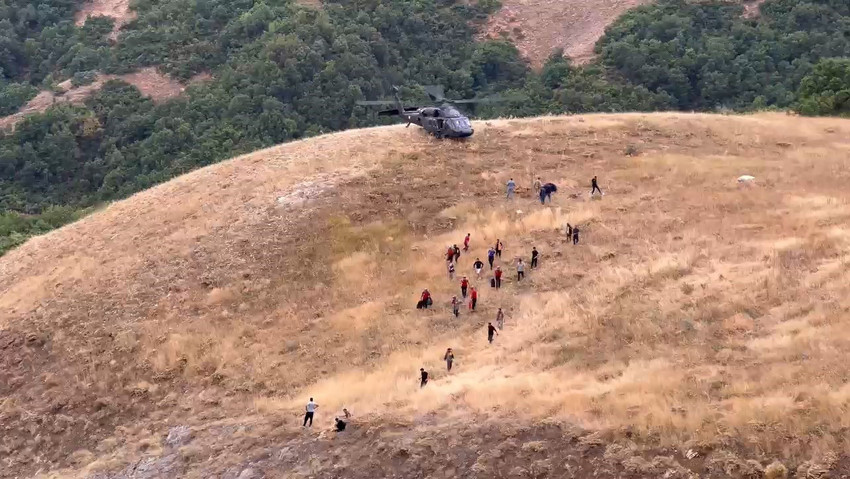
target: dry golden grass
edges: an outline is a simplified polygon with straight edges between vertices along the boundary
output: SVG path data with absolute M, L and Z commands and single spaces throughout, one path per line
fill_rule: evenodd
M 605 432 L 612 441 L 628 438 L 640 447 L 720 447 L 764 461 L 800 461 L 848 452 L 849 368 L 843 354 L 850 346 L 850 283 L 847 185 L 850 181 L 850 122 L 769 114 L 740 117 L 678 114 L 630 114 L 478 122 L 476 136 L 464 143 L 435 141 L 417 130 L 394 127 L 346 132 L 273 148 L 200 170 L 116 204 L 69 227 L 35 239 L 0 259 L 0 329 L 43 337 L 46 345 L 24 358 L 31 371 L 0 401 L 0 415 L 38 433 L 40 424 L 21 411 L 50 418 L 55 397 L 70 392 L 106 401 L 96 425 L 69 445 L 60 439 L 45 445 L 45 462 L 66 472 L 104 469 L 158 449 L 146 439 L 178 423 L 206 425 L 220 419 L 279 418 L 292 430 L 308 396 L 315 396 L 325 420 L 346 406 L 364 421 L 415 421 L 427 415 L 448 431 L 491 421 L 554 422 Z M 460 288 L 447 278 L 442 254 L 468 232 L 472 234 L 472 250 L 461 257 L 458 274 L 467 274 L 480 291 L 479 312 L 452 318 L 448 301 Z M 499 292 L 475 277 L 471 265 L 498 237 L 505 243 L 506 282 Z M 501 194 L 509 176 L 526 186 L 537 175 L 562 187 L 550 207 L 524 196 L 508 204 Z M 512 259 L 529 258 L 532 245 L 541 250 L 541 267 L 516 283 Z M 195 445 L 181 449 L 182 458 L 195 473 L 215 455 Z M 484 327 L 500 306 L 508 313 L 505 330 L 488 346 Z M 435 295 L 435 308 L 424 312 L 412 308 L 424 287 Z M 581 246 L 564 242 L 565 223 L 582 225 Z M 91 408 L 71 403 L 62 410 L 72 418 L 91 418 Z M 455 369 L 447 375 L 441 357 L 447 346 L 456 350 Z M 588 182 L 596 174 L 607 196 L 590 200 Z M 434 381 L 420 391 L 417 378 L 419 366 L 431 370 Z M 32 472 L 19 448 L 10 467 Z M 755 175 L 755 185 L 738 185 L 737 176 Z M 52 388 L 38 379 L 50 374 Z

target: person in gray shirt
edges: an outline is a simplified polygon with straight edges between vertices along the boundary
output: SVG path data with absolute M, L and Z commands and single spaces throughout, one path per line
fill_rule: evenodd
M 507 199 L 513 199 L 514 193 L 516 188 L 516 184 L 513 179 L 512 177 L 507 183 L 506 186 L 506 195 Z

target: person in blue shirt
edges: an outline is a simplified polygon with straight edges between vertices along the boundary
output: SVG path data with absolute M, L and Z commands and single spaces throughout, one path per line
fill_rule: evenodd
M 506 195 L 507 199 L 513 199 L 514 193 L 516 188 L 516 184 L 513 179 L 512 177 L 507 183 L 506 186 Z

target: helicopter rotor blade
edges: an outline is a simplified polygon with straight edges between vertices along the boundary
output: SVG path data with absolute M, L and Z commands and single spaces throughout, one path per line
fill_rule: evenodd
M 493 103 L 509 101 L 518 101 L 522 99 L 519 95 L 504 96 L 498 95 L 491 96 L 471 99 L 455 100 L 446 100 L 448 103 L 463 104 L 490 103 Z
M 428 85 L 422 87 L 428 95 L 433 101 L 439 102 L 445 100 L 445 94 L 443 86 L 439 85 Z
M 378 100 L 374 101 L 357 101 L 356 103 L 357 105 L 366 106 L 395 105 L 393 104 L 397 103 L 393 100 Z

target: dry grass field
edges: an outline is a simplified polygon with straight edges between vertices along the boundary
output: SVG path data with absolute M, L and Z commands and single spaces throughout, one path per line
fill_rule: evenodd
M 115 204 L 77 223 L 38 238 L 0 258 L 0 477 L 355 477 L 842 477 L 850 472 L 850 331 L 850 121 L 771 114 L 728 116 L 671 113 L 581 116 L 475 122 L 476 134 L 467 142 L 439 141 L 402 126 L 343 132 L 264 150 L 194 172 Z M 467 232 L 473 241 L 457 267 L 480 291 L 478 310 L 452 317 L 449 302 L 460 288 L 447 278 L 443 254 L 448 244 L 460 244 Z M 499 238 L 504 242 L 505 282 L 498 292 L 474 276 L 471 263 Z M 559 186 L 551 205 L 543 206 L 525 190 L 510 203 L 502 194 L 510 176 L 526 189 L 536 175 Z M 540 267 L 516 282 L 514 257 L 528 259 L 533 245 L 541 252 Z M 506 313 L 506 328 L 488 345 L 485 328 L 500 306 Z M 300 428 L 303 406 L 311 395 L 320 405 L 313 430 Z M 344 434 L 328 432 L 332 419 L 345 406 L 355 415 Z M 424 287 L 435 295 L 433 310 L 413 308 Z M 581 226 L 580 245 L 565 242 L 565 223 Z M 598 174 L 605 197 L 589 197 L 589 178 Z M 448 346 L 456 352 L 455 368 L 448 374 L 441 357 Z M 420 390 L 418 368 L 430 370 L 432 382 Z M 735 181 L 743 173 L 756 177 L 751 185 Z

